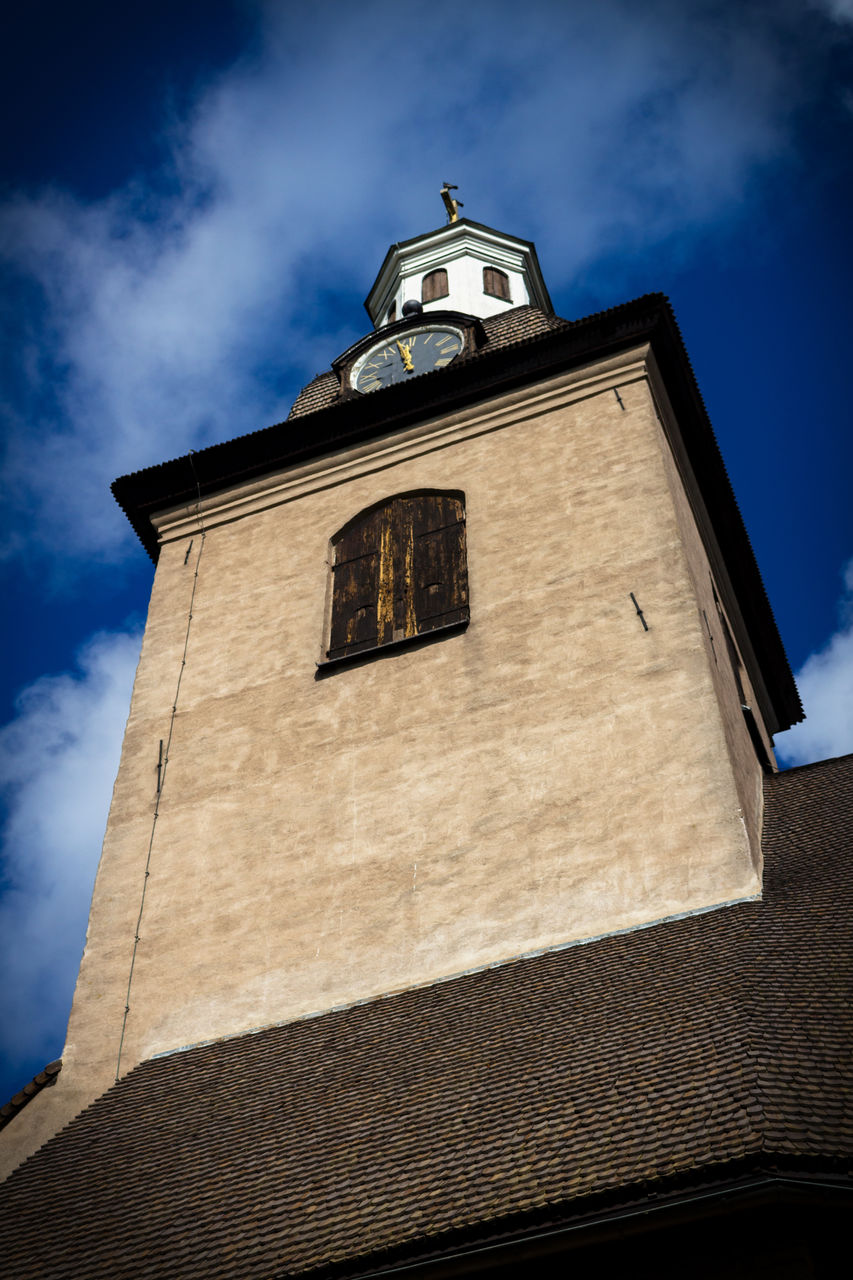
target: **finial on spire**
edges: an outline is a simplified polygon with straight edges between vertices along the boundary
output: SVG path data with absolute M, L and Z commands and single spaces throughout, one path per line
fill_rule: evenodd
M 459 219 L 459 209 L 464 206 L 462 202 L 452 197 L 449 193 L 453 190 L 458 190 L 458 186 L 445 181 L 440 192 L 443 201 L 448 214 L 448 222 L 453 223 Z

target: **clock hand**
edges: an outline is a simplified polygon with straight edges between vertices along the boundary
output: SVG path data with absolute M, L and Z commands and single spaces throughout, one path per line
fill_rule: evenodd
M 406 371 L 410 372 L 414 371 L 409 344 L 403 344 L 398 339 L 396 343 Z

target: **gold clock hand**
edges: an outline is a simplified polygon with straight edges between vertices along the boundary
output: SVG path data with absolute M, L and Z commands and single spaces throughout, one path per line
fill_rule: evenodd
M 408 344 L 403 344 L 398 339 L 396 343 L 405 368 L 407 372 L 413 372 L 413 364 L 411 356 L 410 348 Z

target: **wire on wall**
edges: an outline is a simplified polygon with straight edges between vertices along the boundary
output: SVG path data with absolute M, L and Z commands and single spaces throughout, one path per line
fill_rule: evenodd
M 188 457 L 196 488 L 196 515 L 199 527 L 199 543 L 195 561 L 182 655 L 176 683 L 165 744 L 160 740 L 158 763 L 158 778 L 155 803 L 147 851 L 140 902 L 134 937 L 117 1058 L 115 1081 L 119 1082 L 122 1054 L 130 1008 L 130 996 L 138 948 L 153 849 L 162 796 L 165 785 L 170 750 L 177 713 L 183 675 L 186 667 L 195 598 L 199 575 L 199 568 L 206 536 L 201 509 L 201 491 L 193 460 L 193 451 L 189 451 Z M 184 559 L 186 566 L 193 544 L 192 539 Z

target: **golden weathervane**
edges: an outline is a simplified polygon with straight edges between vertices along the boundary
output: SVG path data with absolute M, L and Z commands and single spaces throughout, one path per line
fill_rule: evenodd
M 445 181 L 440 192 L 443 201 L 448 214 L 448 222 L 453 223 L 459 219 L 459 209 L 463 207 L 463 202 L 459 201 L 451 196 L 450 192 L 454 190 L 458 190 L 458 186 L 450 184 Z

